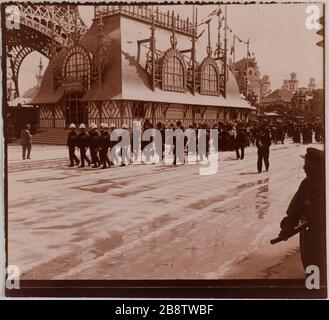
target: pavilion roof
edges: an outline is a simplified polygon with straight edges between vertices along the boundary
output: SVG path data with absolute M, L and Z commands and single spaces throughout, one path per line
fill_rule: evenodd
M 192 105 L 245 108 L 251 109 L 250 103 L 240 97 L 239 88 L 233 75 L 228 69 L 228 78 L 226 99 L 222 96 L 214 96 L 202 95 L 198 93 L 194 95 L 190 92 L 183 93 L 167 91 L 156 88 L 154 92 L 151 88 L 149 77 L 147 73 L 137 61 L 137 40 L 145 39 L 150 37 L 150 26 L 126 17 L 116 16 L 104 18 L 104 44 L 107 49 L 107 62 L 105 66 L 103 81 L 100 87 L 98 80 L 92 82 L 90 88 L 83 97 L 82 101 L 130 100 Z M 34 104 L 49 103 L 55 103 L 64 95 L 64 89 L 60 86 L 55 90 L 53 90 L 52 79 L 52 68 L 48 67 L 41 85 L 39 93 L 32 103 Z M 93 24 L 80 41 L 80 44 L 92 53 L 96 50 L 98 42 L 98 20 L 94 20 Z M 164 51 L 170 47 L 169 39 L 170 35 L 169 31 L 156 28 L 156 49 Z M 185 49 L 190 47 L 191 43 L 189 38 L 182 35 L 177 34 L 179 50 Z

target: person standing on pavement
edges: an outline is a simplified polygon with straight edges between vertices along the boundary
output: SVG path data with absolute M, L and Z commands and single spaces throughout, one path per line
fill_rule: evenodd
M 271 143 L 271 139 L 269 131 L 267 128 L 262 128 L 256 138 L 256 145 L 258 150 L 258 154 L 257 167 L 258 173 L 262 173 L 262 168 L 263 160 L 265 165 L 265 170 L 268 171 L 269 169 L 269 150 Z
M 237 134 L 235 140 L 235 148 L 237 159 L 239 159 L 243 160 L 244 158 L 244 151 L 246 143 L 246 135 L 244 129 L 240 127 L 238 127 L 237 130 Z M 239 151 L 241 148 L 241 156 L 239 152 Z
M 108 156 L 109 148 L 111 145 L 110 134 L 108 130 L 108 125 L 104 123 L 102 132 L 99 138 L 100 156 L 100 161 L 102 164 L 102 169 L 106 169 L 108 166 L 109 168 L 111 167 L 111 163 Z
M 301 223 L 307 223 L 308 227 L 301 231 L 300 236 L 300 250 L 301 258 L 304 269 L 312 265 L 318 267 L 320 272 L 320 285 L 326 285 L 326 223 L 325 188 L 325 156 L 324 151 L 313 148 L 307 148 L 305 159 L 304 169 L 307 177 L 302 181 L 296 193 L 292 199 L 286 212 L 287 216 L 283 218 L 280 224 L 281 230 L 279 237 L 286 241 L 290 232 Z
M 93 168 L 96 168 L 100 166 L 100 161 L 97 154 L 98 154 L 99 145 L 98 147 L 99 140 L 98 142 L 100 134 L 99 133 L 97 130 L 97 125 L 94 123 L 92 123 L 91 126 L 91 130 L 89 134 L 90 135 L 89 146 L 91 157 L 91 163 L 93 164 Z
M 76 127 L 74 123 L 71 123 L 69 127 L 70 129 L 67 140 L 67 144 L 69 151 L 69 156 L 70 162 L 69 167 L 73 167 L 75 162 L 76 165 L 79 165 L 80 161 L 79 160 L 75 154 L 76 141 L 77 137 Z
M 81 163 L 80 168 L 83 168 L 85 165 L 85 159 L 88 164 L 89 167 L 91 163 L 91 162 L 87 156 L 86 153 L 88 148 L 89 142 L 89 136 L 87 132 L 86 133 L 86 128 L 84 124 L 82 122 L 79 127 L 80 131 L 80 132 L 77 137 L 77 140 L 76 144 L 79 149 L 80 149 L 80 153 Z
M 27 153 L 27 159 L 32 159 L 31 158 L 32 139 L 32 136 L 30 132 L 30 125 L 28 124 L 26 124 L 25 129 L 22 129 L 21 134 L 22 155 L 23 160 L 25 160 L 26 158 L 26 151 Z
M 285 134 L 285 132 L 282 126 L 283 125 L 279 125 L 277 129 L 277 139 L 279 142 L 280 140 L 282 144 L 284 144 Z

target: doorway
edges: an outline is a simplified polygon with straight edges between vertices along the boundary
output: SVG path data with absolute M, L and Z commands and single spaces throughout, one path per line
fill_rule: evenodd
M 80 100 L 82 97 L 82 93 L 68 93 L 65 98 L 66 104 L 66 127 L 67 127 L 72 123 L 73 123 L 77 126 L 78 126 L 82 123 L 84 123 L 87 127 L 88 123 L 88 109 L 86 104 L 85 103 L 81 103 Z

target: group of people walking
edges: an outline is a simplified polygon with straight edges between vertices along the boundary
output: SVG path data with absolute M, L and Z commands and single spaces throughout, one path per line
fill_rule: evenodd
M 79 165 L 79 167 L 85 167 L 85 163 L 94 167 L 92 168 L 102 167 L 103 169 L 111 167 L 114 163 L 108 158 L 109 149 L 112 149 L 120 140 L 115 141 L 111 140 L 111 132 L 116 128 L 113 123 L 109 126 L 105 123 L 100 124 L 100 131 L 96 130 L 98 129 L 96 124 L 91 124 L 89 133 L 87 130 L 85 124 L 80 124 L 78 133 L 76 130 L 76 125 L 72 123 L 69 127 L 70 129 L 67 140 L 67 144 L 69 151 L 69 156 L 70 162 L 69 167 L 73 167 L 75 165 Z M 80 152 L 80 161 L 75 153 L 77 147 Z M 89 147 L 91 160 L 87 155 L 87 151 Z M 128 129 L 128 125 L 123 125 L 122 129 Z
M 245 149 L 251 145 L 257 146 L 257 171 L 261 173 L 264 163 L 265 171 L 269 171 L 269 157 L 271 144 L 284 143 L 286 137 L 291 137 L 293 142 L 306 144 L 315 142 L 324 143 L 324 126 L 322 122 L 311 123 L 290 121 L 270 123 L 266 121 L 250 121 L 218 122 L 211 126 L 204 122 L 189 125 L 188 130 L 195 134 L 195 141 L 198 151 L 198 160 L 208 159 L 211 148 L 211 138 L 210 129 L 217 129 L 218 139 L 217 151 L 235 151 L 236 159 L 244 160 L 245 154 Z M 100 167 L 104 169 L 109 168 L 116 163 L 120 163 L 119 157 L 125 158 L 120 165 L 126 165 L 137 160 L 135 147 L 141 147 L 142 151 L 150 147 L 153 137 L 148 141 L 141 140 L 140 145 L 133 144 L 132 134 L 129 134 L 130 151 L 122 152 L 123 148 L 117 152 L 111 152 L 123 138 L 119 135 L 113 139 L 113 133 L 116 128 L 115 124 L 102 123 L 99 127 L 93 122 L 87 130 L 85 124 L 81 123 L 77 131 L 76 125 L 71 123 L 67 139 L 67 145 L 69 152 L 69 167 L 78 166 L 82 168 L 86 165 L 96 168 Z M 184 150 L 189 149 L 193 135 L 188 134 L 184 128 L 181 121 L 167 125 L 160 122 L 154 127 L 161 133 L 161 150 L 154 149 L 159 155 L 159 160 L 163 162 L 165 146 L 170 145 L 169 153 L 173 158 L 173 164 L 184 163 L 184 156 L 178 154 L 177 149 L 178 137 L 174 135 L 172 141 L 172 146 L 167 140 L 166 129 L 182 129 Z M 21 133 L 22 159 L 31 159 L 32 137 L 28 123 Z M 153 129 L 153 124 L 146 118 L 141 129 L 141 133 L 148 129 Z M 202 137 L 206 143 L 205 149 L 198 148 L 198 142 Z M 124 123 L 120 128 L 128 131 L 128 126 Z M 149 163 L 150 158 L 149 153 L 145 162 Z M 77 148 L 80 154 L 80 159 L 76 154 Z M 90 156 L 86 154 L 89 148 Z
M 253 145 L 257 147 L 257 171 L 262 173 L 263 163 L 266 171 L 269 171 L 269 157 L 271 144 L 284 143 L 286 136 L 292 137 L 294 142 L 299 142 L 294 139 L 300 127 L 307 128 L 303 131 L 299 131 L 304 143 L 311 143 L 313 140 L 313 132 L 315 132 L 316 139 L 319 143 L 323 141 L 321 133 L 319 133 L 321 126 L 319 125 L 313 127 L 308 124 L 299 124 L 291 122 L 283 123 L 269 123 L 266 121 L 251 121 L 247 123 L 240 121 L 222 123 L 223 122 L 219 122 L 211 126 L 205 123 L 193 124 L 189 125 L 188 129 L 194 131 L 197 137 L 200 138 L 202 134 L 205 135 L 206 147 L 203 153 L 199 153 L 199 160 L 201 161 L 209 157 L 210 149 L 210 129 L 217 129 L 218 137 L 218 151 L 228 150 L 235 151 L 237 159 L 243 160 L 245 156 L 245 148 Z M 111 135 L 116 128 L 114 124 L 107 125 L 106 123 L 102 123 L 98 128 L 93 122 L 88 130 L 84 124 L 80 124 L 78 133 L 75 124 L 71 124 L 67 140 L 67 144 L 69 151 L 70 167 L 77 165 L 83 168 L 86 164 L 95 168 L 110 168 L 114 163 L 112 157 L 109 157 L 109 153 L 118 159 L 119 155 L 110 151 L 123 139 L 120 136 L 116 139 L 111 139 Z M 172 123 L 168 126 L 160 122 L 154 127 L 161 132 L 162 146 L 161 156 L 159 160 L 163 161 L 163 152 L 167 143 L 165 133 L 166 129 L 181 129 L 184 133 L 184 128 L 181 121 L 177 121 L 176 123 Z M 170 151 L 173 157 L 173 164 L 177 165 L 177 137 L 173 136 L 173 144 Z M 142 132 L 153 127 L 152 123 L 146 119 L 141 130 Z M 186 151 L 189 144 L 190 137 L 185 130 L 184 138 L 184 147 Z M 131 150 L 127 153 L 121 153 L 121 156 L 129 154 L 134 151 L 135 145 L 133 147 L 132 136 L 129 136 Z M 148 141 L 141 141 L 141 151 L 148 147 L 153 138 Z M 122 166 L 137 160 L 135 156 L 128 156 L 127 161 L 121 163 Z M 75 153 L 77 147 L 80 153 L 80 160 Z M 127 130 L 128 126 L 125 123 L 121 128 Z M 90 159 L 87 155 L 88 148 L 90 151 Z M 184 163 L 184 159 L 180 159 L 180 163 Z M 312 133 L 307 133 L 307 129 Z

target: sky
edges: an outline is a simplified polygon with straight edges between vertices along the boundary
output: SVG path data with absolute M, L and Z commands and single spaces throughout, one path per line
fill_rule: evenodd
M 316 30 L 309 30 L 306 26 L 305 22 L 309 15 L 306 11 L 309 4 L 249 4 L 247 5 L 227 5 L 227 21 L 232 33 L 229 32 L 228 48 L 230 48 L 234 33 L 244 41 L 250 38 L 250 52 L 255 54 L 261 75 L 267 74 L 270 76 L 271 90 L 281 88 L 283 80 L 289 78 L 291 72 L 296 72 L 300 87 L 307 86 L 310 77 L 314 77 L 318 85 L 322 87 L 323 71 L 323 48 L 316 46 L 317 42 L 321 40 L 320 36 L 316 34 Z M 48 63 L 47 59 L 38 53 L 34 52 L 25 58 L 22 64 L 19 77 L 19 86 L 21 94 L 36 83 L 35 76 L 38 70 L 39 60 L 41 56 L 45 68 Z M 160 6 L 160 10 L 174 10 L 182 17 L 192 16 L 192 5 L 176 5 L 174 6 Z M 93 6 L 79 6 L 80 15 L 87 25 L 90 26 L 93 18 Z M 219 7 L 216 5 L 198 5 L 198 18 L 199 22 L 211 12 Z M 211 35 L 213 49 L 217 39 L 217 20 L 215 16 L 211 22 Z M 246 55 L 246 46 L 236 41 L 236 61 Z M 198 40 L 198 46 L 205 46 L 207 42 L 207 32 Z M 199 33 L 206 27 L 200 26 L 197 33 Z M 22 81 L 29 75 L 30 82 Z M 318 4 L 321 13 L 322 15 L 322 5 Z M 224 11 L 224 5 L 221 10 Z

